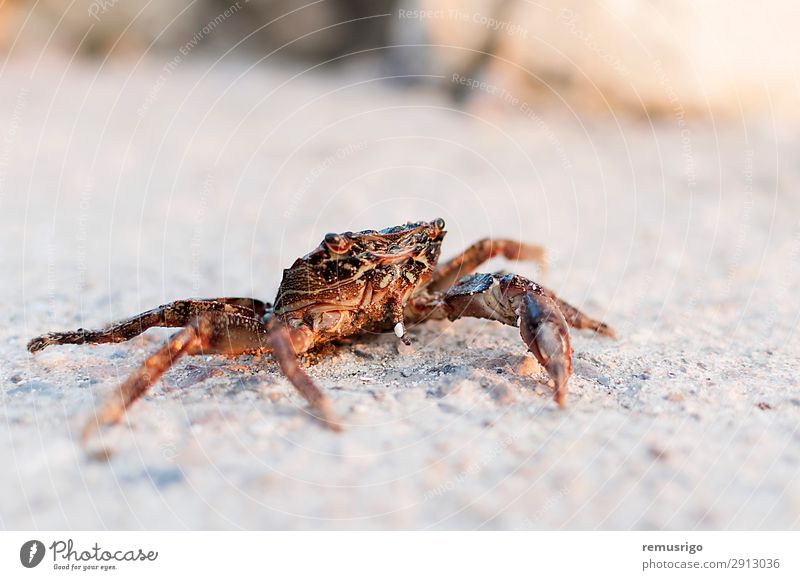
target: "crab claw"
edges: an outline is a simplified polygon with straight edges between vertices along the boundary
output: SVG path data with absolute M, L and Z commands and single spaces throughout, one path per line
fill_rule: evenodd
M 523 295 L 518 308 L 520 334 L 527 347 L 545 369 L 553 382 L 555 400 L 559 406 L 564 406 L 567 390 L 567 383 L 572 373 L 571 362 L 571 348 L 566 320 L 556 304 L 545 295 L 532 292 L 528 292 Z

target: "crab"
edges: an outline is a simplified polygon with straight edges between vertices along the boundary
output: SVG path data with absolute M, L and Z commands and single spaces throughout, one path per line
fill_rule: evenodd
M 177 300 L 100 329 L 49 333 L 30 340 L 26 348 L 33 354 L 51 345 L 120 343 L 131 339 L 152 327 L 180 327 L 177 331 L 101 404 L 82 432 L 84 442 L 96 429 L 117 423 L 129 408 L 183 355 L 215 355 L 270 354 L 291 383 L 310 406 L 311 415 L 336 432 L 343 428 L 328 398 L 299 365 L 298 356 L 345 337 L 391 331 L 408 345 L 408 327 L 429 320 L 477 317 L 519 327 L 522 341 L 548 374 L 557 404 L 565 405 L 568 381 L 572 373 L 569 328 L 586 329 L 614 338 L 613 330 L 557 297 L 552 291 L 522 276 L 506 273 L 473 273 L 484 262 L 498 255 L 510 260 L 529 260 L 544 266 L 545 250 L 540 246 L 503 239 L 482 239 L 442 265 L 437 265 L 445 233 L 445 222 L 440 218 L 382 229 L 328 234 L 315 249 L 286 268 L 273 305 L 253 298 L 222 298 Z

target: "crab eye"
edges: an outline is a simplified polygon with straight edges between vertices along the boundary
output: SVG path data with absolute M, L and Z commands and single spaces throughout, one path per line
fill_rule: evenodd
M 433 224 L 439 231 L 444 230 L 446 226 L 445 221 L 441 218 L 436 218 L 433 223 Z
M 332 233 L 325 234 L 324 242 L 326 246 L 331 252 L 339 254 L 347 252 L 350 248 L 352 244 L 350 240 L 340 234 Z

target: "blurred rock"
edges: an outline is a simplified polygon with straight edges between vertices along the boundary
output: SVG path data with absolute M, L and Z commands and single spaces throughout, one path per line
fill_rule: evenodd
M 365 61 L 382 63 L 380 75 L 402 83 L 431 82 L 469 104 L 513 111 L 530 117 L 546 103 L 586 111 L 660 115 L 681 123 L 689 116 L 760 114 L 795 117 L 798 97 L 795 75 L 800 68 L 800 43 L 791 24 L 800 20 L 800 4 L 787 0 L 773 0 L 766 4 L 679 0 L 429 0 L 331 0 L 310 4 L 300 0 L 217 0 L 138 2 L 115 0 L 77 0 L 68 4 L 55 0 L 11 0 L 0 6 L 0 47 L 13 54 L 57 51 L 70 55 L 138 55 L 162 49 L 184 57 L 197 46 L 252 59 L 305 59 L 304 67 L 320 64 L 362 66 Z
M 161 0 L 157 2 L 132 2 L 117 0 L 78 0 L 68 3 L 57 0 L 40 0 L 36 2 L 17 0 L 4 10 L 3 19 L 8 31 L 4 34 L 0 31 L 0 47 L 15 54 L 25 54 L 47 52 L 104 56 L 109 54 L 120 55 L 139 54 L 150 50 L 167 47 L 174 49 L 191 39 L 201 21 L 203 2 L 190 3 L 180 0 Z
M 698 3 L 687 0 L 543 0 L 535 3 L 518 0 L 417 0 L 420 21 L 432 46 L 434 73 L 446 75 L 452 92 L 468 93 L 470 99 L 491 100 L 518 110 L 536 102 L 549 101 L 608 113 L 609 109 L 678 117 L 695 114 L 719 114 L 736 115 L 758 112 L 795 115 L 798 92 L 794 75 L 800 67 L 800 41 L 789 23 L 800 20 L 800 4 L 787 0 L 777 0 L 764 4 L 708 0 Z
M 367 50 L 385 45 L 388 20 L 394 0 L 327 0 L 323 2 L 310 4 L 303 0 L 251 0 L 243 5 L 242 18 L 236 18 L 225 37 L 215 40 L 233 45 L 241 42 L 243 48 L 254 54 L 262 56 L 272 51 L 278 56 L 300 57 L 317 61 L 332 59 L 355 52 Z M 207 0 L 206 12 L 211 14 L 224 10 L 229 3 L 225 0 Z

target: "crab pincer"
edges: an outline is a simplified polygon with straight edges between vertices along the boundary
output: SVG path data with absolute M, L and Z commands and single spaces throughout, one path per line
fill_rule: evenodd
M 548 297 L 534 293 L 527 293 L 522 296 L 518 310 L 520 334 L 528 349 L 547 372 L 553 382 L 554 399 L 558 405 L 563 407 L 566 401 L 567 383 L 572 373 L 570 340 L 566 320 L 555 304 Z
M 519 327 L 522 340 L 547 373 L 553 384 L 555 401 L 561 406 L 565 406 L 568 381 L 572 373 L 570 341 L 568 327 L 585 328 L 610 337 L 614 336 L 613 330 L 605 324 L 589 317 L 576 308 L 557 298 L 553 293 L 534 282 L 518 275 L 498 273 L 494 274 L 474 274 L 463 277 L 444 294 L 444 305 L 449 319 L 454 320 L 464 317 L 484 318 Z

